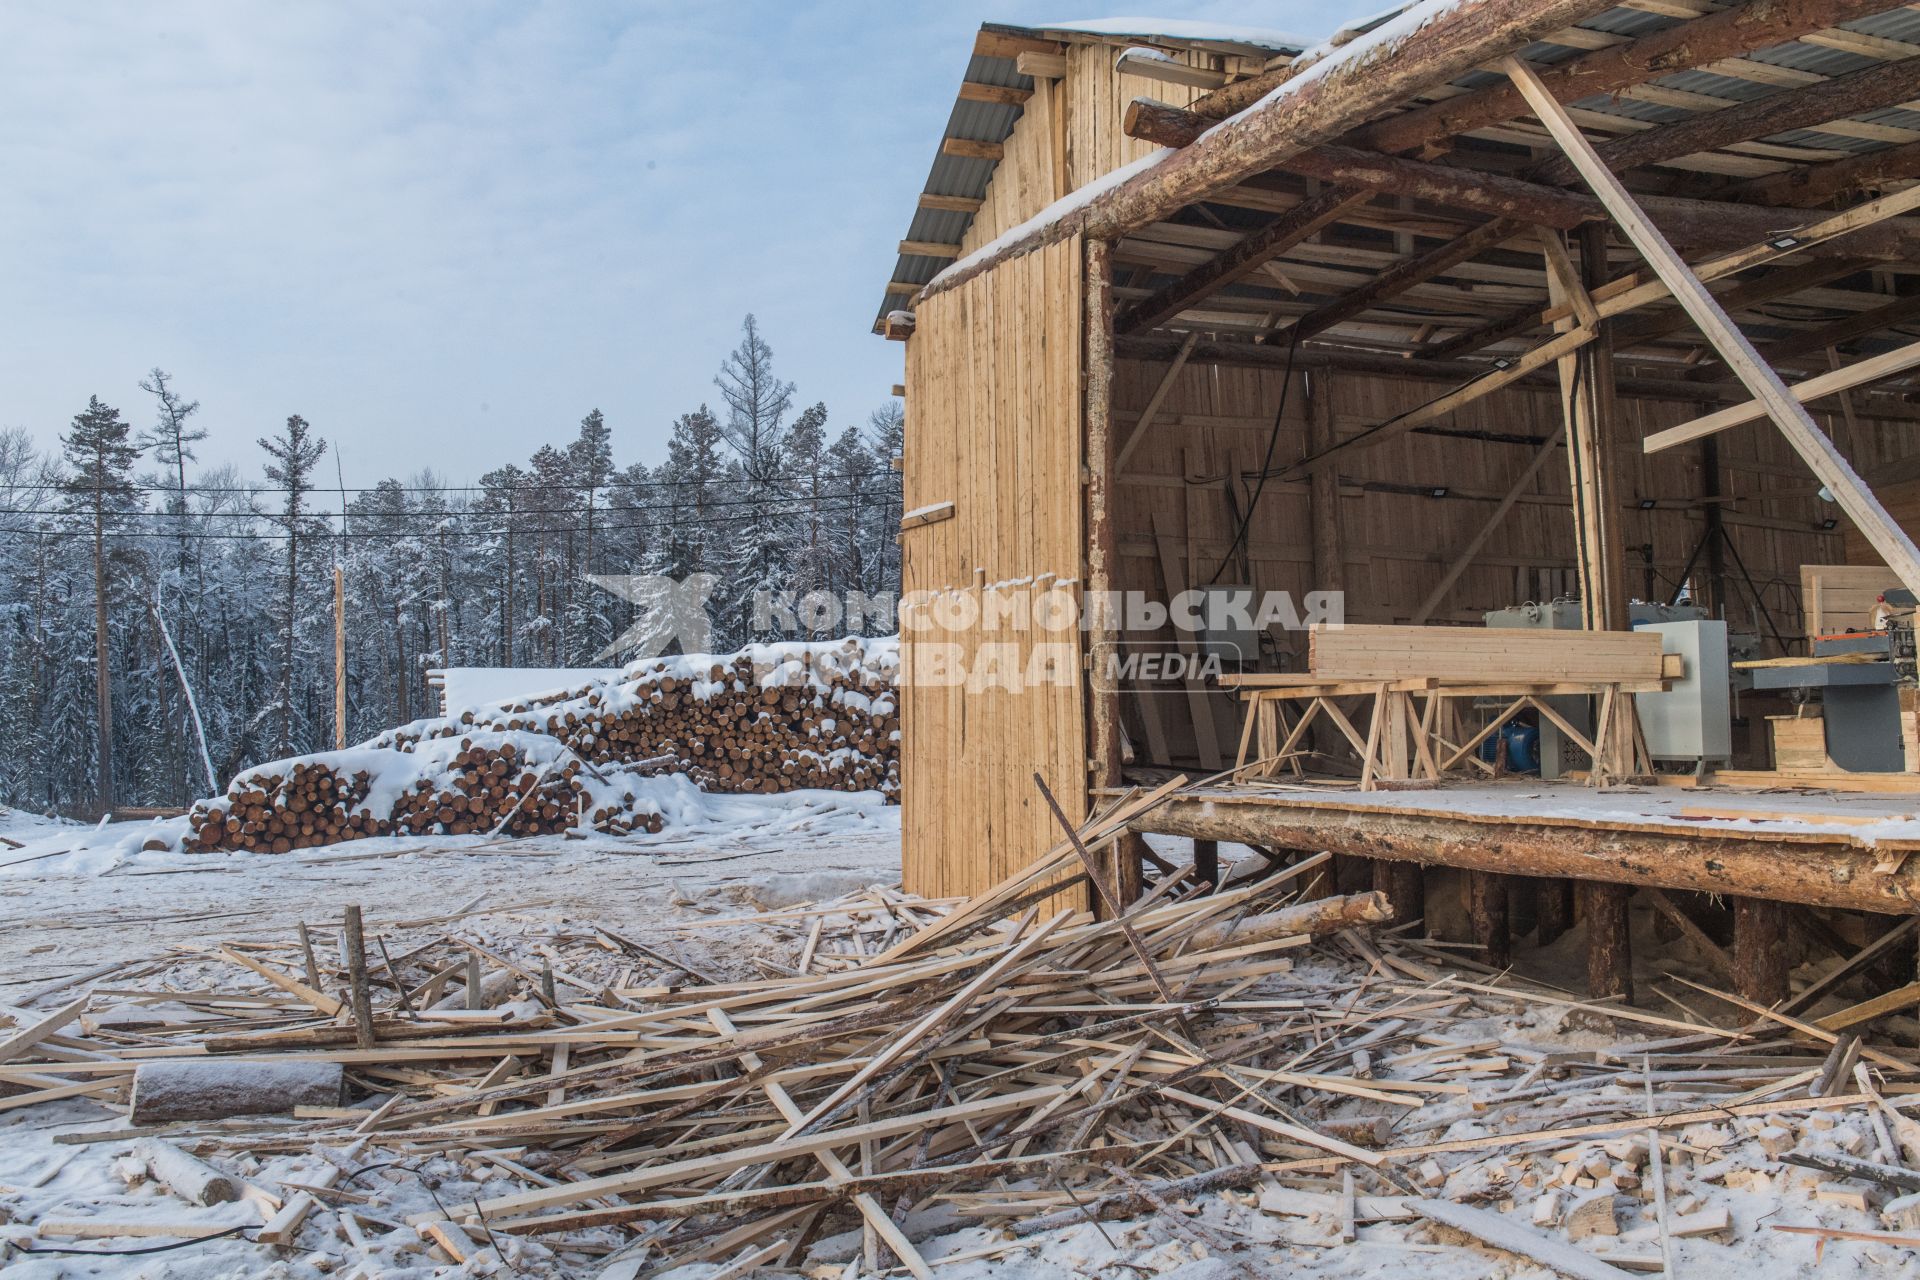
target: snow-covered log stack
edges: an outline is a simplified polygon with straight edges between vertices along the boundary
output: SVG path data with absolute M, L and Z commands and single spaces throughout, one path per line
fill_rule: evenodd
M 280 853 L 378 835 L 483 834 L 497 830 L 515 835 L 549 834 L 577 827 L 615 834 L 662 829 L 657 785 L 627 769 L 595 770 L 557 738 L 533 733 L 476 732 L 400 745 L 371 745 L 266 765 L 236 777 L 223 797 L 196 805 L 188 816 L 188 851 L 243 850 Z
M 898 716 L 893 684 L 898 665 L 894 640 L 851 638 L 833 643 L 754 646 L 732 655 L 692 655 L 655 660 L 633 667 L 621 679 L 490 706 L 458 710 L 449 718 L 416 722 L 373 741 L 400 746 L 482 730 L 543 733 L 556 737 L 583 758 L 601 765 L 653 761 L 662 771 L 684 773 L 705 791 L 734 793 L 773 793 L 805 788 L 898 791 Z

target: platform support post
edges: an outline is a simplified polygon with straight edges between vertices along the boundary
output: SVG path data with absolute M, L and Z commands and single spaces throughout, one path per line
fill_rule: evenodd
M 1588 993 L 1595 999 L 1618 997 L 1631 1005 L 1633 997 L 1632 960 L 1629 932 L 1628 901 L 1632 893 L 1628 886 L 1582 880 L 1576 891 L 1581 919 L 1586 931 Z
M 1509 967 L 1512 959 L 1508 895 L 1508 877 L 1496 873 L 1473 871 L 1467 874 L 1468 903 L 1474 941 L 1482 947 L 1484 963 L 1500 970 Z
M 1374 889 L 1387 894 L 1393 912 L 1392 924 L 1399 925 L 1425 917 L 1424 873 L 1420 863 L 1409 861 L 1380 859 L 1374 861 Z
M 1771 1007 L 1790 995 L 1786 941 L 1787 905 L 1766 899 L 1738 897 L 1734 901 L 1733 969 L 1737 993 L 1745 999 Z

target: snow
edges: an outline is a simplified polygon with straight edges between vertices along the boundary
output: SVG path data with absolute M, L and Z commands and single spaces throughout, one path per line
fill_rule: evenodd
M 442 670 L 444 703 L 450 713 L 580 689 L 593 683 L 614 679 L 621 674 L 617 668 L 540 668 L 450 667 Z
M 1115 16 L 1111 17 L 1033 24 L 1033 30 L 1048 32 L 1067 32 L 1128 38 L 1204 41 L 1250 45 L 1278 52 L 1296 53 L 1313 45 L 1316 39 L 1279 29 L 1184 19 Z
M 925 288 L 941 287 L 945 280 L 965 274 L 980 263 L 989 259 L 1042 228 L 1063 221 L 1109 191 L 1156 166 L 1174 153 L 1172 148 L 1160 148 L 1091 181 L 1048 205 L 1028 219 L 1012 227 L 936 274 Z
M 702 796 L 699 819 L 650 839 L 382 839 L 301 855 L 211 855 L 196 860 L 215 875 L 179 874 L 178 859 L 90 876 L 49 860 L 0 880 L 0 993 L 6 1005 L 104 962 L 145 962 L 176 945 L 182 954 L 160 973 L 124 972 L 104 981 L 115 988 L 183 989 L 246 981 L 198 958 L 213 941 L 284 940 L 291 919 L 336 920 L 343 901 L 368 904 L 369 926 L 399 950 L 449 930 L 519 958 L 599 924 L 728 974 L 749 972 L 752 955 L 790 962 L 804 930 L 732 919 L 897 878 L 900 811 L 869 795 L 807 791 L 782 796 Z M 1013 1239 L 934 1204 L 901 1223 L 945 1280 L 1068 1280 L 1121 1275 L 1206 1280 L 1265 1270 L 1309 1280 L 1377 1280 L 1419 1272 L 1429 1280 L 1543 1276 L 1508 1256 L 1442 1244 L 1415 1222 L 1362 1222 L 1356 1242 L 1341 1244 L 1336 1216 L 1260 1209 L 1257 1195 L 1214 1195 L 1176 1205 L 1179 1221 L 1235 1249 L 1205 1256 L 1161 1214 Z M 261 1219 L 250 1201 L 201 1210 L 142 1179 L 122 1109 L 70 1099 L 0 1113 L 0 1239 L 107 1252 L 166 1243 L 167 1238 L 34 1240 L 31 1224 L 49 1219 L 191 1224 L 196 1236 Z M 1670 1199 L 1731 1213 L 1730 1238 L 1675 1240 L 1676 1274 L 1708 1280 L 1794 1280 L 1810 1271 L 1813 1241 L 1772 1232 L 1775 1222 L 1884 1231 L 1880 1217 L 1814 1198 L 1821 1175 L 1785 1166 L 1759 1148 L 1756 1124 L 1741 1119 L 1665 1130 Z M 1549 1116 L 1563 1093 L 1590 1089 L 1639 1097 L 1632 1072 L 1602 1084 L 1579 1070 L 1529 1068 L 1525 1055 L 1632 1057 L 1631 1045 L 1562 1004 L 1477 997 L 1442 1028 L 1461 1047 L 1494 1041 L 1520 1057 L 1510 1069 L 1440 1076 L 1460 1087 L 1404 1119 L 1396 1144 L 1466 1139 L 1501 1132 L 1498 1110 L 1531 1091 Z M 130 1257 L 17 1256 L 4 1263 L 9 1280 L 268 1277 L 427 1276 L 410 1230 L 375 1231 L 358 1269 L 344 1257 L 332 1209 L 322 1208 L 294 1248 L 275 1250 L 235 1237 Z M 502 1188 L 482 1156 L 425 1154 L 391 1167 L 348 1146 L 284 1154 L 208 1154 L 209 1163 L 271 1193 L 323 1178 L 332 1167 L 368 1215 L 395 1223 Z M 1546 1188 L 1496 1183 L 1488 1160 L 1442 1156 L 1445 1197 L 1479 1203 L 1522 1225 Z M 553 1252 L 544 1242 L 501 1236 L 507 1258 L 491 1272 L 543 1279 L 598 1275 L 602 1262 Z M 1833 1110 L 1830 1129 L 1803 1125 L 1800 1151 L 1851 1150 L 1883 1158 L 1873 1109 L 1856 1105 Z M 1316 947 L 1280 980 L 1289 993 L 1343 992 L 1371 976 L 1359 962 Z M 1826 1269 L 1837 1275 L 1912 1275 L 1914 1253 L 1867 1242 L 1836 1240 L 1825 1245 Z M 818 1242 L 803 1269 L 822 1280 L 865 1276 L 857 1229 Z M 1595 1258 L 1647 1255 L 1652 1205 L 1627 1196 L 1620 1237 L 1591 1245 Z M 0 831 L 32 843 L 93 836 L 89 828 L 6 815 Z M 1557 1142 L 1517 1155 L 1511 1172 L 1547 1167 Z M 1891 1097 L 1886 1115 L 1895 1134 L 1920 1097 Z M 1358 1190 L 1380 1201 L 1397 1194 L 1362 1171 Z M 1409 1077 L 1418 1069 L 1380 1059 L 1375 1078 Z M 1408 988 L 1417 1001 L 1448 989 L 1445 979 Z M 1726 1173 L 1766 1175 L 1743 1190 L 1720 1181 Z M 1184 857 L 1185 842 L 1153 838 L 1168 857 Z M 1009 1185 L 1009 1194 L 1053 1189 L 1038 1179 Z M 489 1254 L 475 1264 L 436 1273 L 485 1275 Z M 700 1263 L 673 1273 L 694 1280 L 717 1269 Z M 107 1140 L 62 1145 L 59 1136 L 108 1135 Z M 1648 807 L 1648 795 L 1625 793 L 1618 802 Z M 282 1132 L 285 1121 L 259 1121 L 262 1135 Z M 1794 797 L 1752 797 L 1776 809 Z M 1651 806 L 1702 800 L 1688 792 Z M 125 874 L 159 875 L 133 887 Z M 98 840 L 124 841 L 111 827 Z

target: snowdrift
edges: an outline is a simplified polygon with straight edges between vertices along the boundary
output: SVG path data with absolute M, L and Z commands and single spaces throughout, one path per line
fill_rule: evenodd
M 669 774 L 680 774 L 704 791 L 769 794 L 807 788 L 898 793 L 897 641 L 853 638 L 832 643 L 752 646 L 735 654 L 682 656 L 634 663 L 620 677 L 502 702 L 461 708 L 388 731 L 355 748 L 269 763 L 237 775 L 224 796 L 197 804 L 188 816 L 187 851 L 287 851 L 378 835 L 487 834 L 534 835 L 580 827 L 615 834 L 662 829 Z

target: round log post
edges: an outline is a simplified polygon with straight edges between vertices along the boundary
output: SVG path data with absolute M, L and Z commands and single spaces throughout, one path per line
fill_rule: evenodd
M 1397 926 L 1425 917 L 1425 890 L 1423 869 L 1419 863 L 1379 860 L 1374 863 L 1374 889 L 1387 895 L 1392 911 L 1391 923 Z
M 1209 891 L 1218 890 L 1220 883 L 1219 846 L 1217 841 L 1196 838 L 1192 841 L 1193 849 L 1193 860 L 1196 875 L 1210 886 Z
M 1577 888 L 1580 915 L 1586 931 L 1587 982 L 1589 995 L 1596 999 L 1619 997 L 1631 1005 L 1633 998 L 1632 959 L 1629 931 L 1628 902 L 1632 891 L 1625 885 L 1582 881 Z
M 1512 956 L 1507 889 L 1508 877 L 1494 873 L 1475 871 L 1467 874 L 1468 904 L 1474 939 L 1482 948 L 1484 963 L 1503 970 L 1511 965 Z
M 1572 926 L 1574 915 L 1574 881 L 1560 878 L 1536 878 L 1534 882 L 1536 897 L 1536 944 L 1541 947 L 1550 946 Z
M 1756 1003 L 1772 1006 L 1787 998 L 1789 992 L 1786 938 L 1787 906 L 1783 902 L 1738 896 L 1734 901 L 1733 971 L 1738 994 Z

